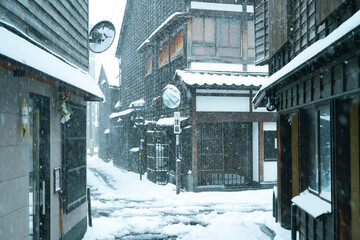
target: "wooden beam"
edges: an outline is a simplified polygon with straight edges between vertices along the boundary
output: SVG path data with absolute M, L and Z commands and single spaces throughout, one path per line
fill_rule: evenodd
M 360 223 L 360 197 L 359 170 L 360 166 L 359 161 L 359 117 L 359 102 L 352 100 L 350 103 L 350 157 L 351 165 L 350 169 L 351 173 L 351 203 L 352 201 L 351 210 L 351 233 L 352 239 L 360 239 L 360 227 L 359 229 Z

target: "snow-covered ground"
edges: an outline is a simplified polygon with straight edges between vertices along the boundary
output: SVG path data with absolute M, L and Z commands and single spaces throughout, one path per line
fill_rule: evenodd
M 122 170 L 113 166 L 112 162 L 106 163 L 95 156 L 88 158 L 88 184 L 91 189 L 93 226 L 88 228 L 84 240 L 101 239 L 185 239 L 191 240 L 200 239 L 228 239 L 244 239 L 248 240 L 257 239 L 274 239 L 279 240 L 290 239 L 290 232 L 283 229 L 275 222 L 272 216 L 272 190 L 264 190 L 233 192 L 207 192 L 197 193 L 183 192 L 176 196 L 175 187 L 172 183 L 165 186 L 157 185 L 147 180 L 144 175 L 141 182 L 138 174 Z

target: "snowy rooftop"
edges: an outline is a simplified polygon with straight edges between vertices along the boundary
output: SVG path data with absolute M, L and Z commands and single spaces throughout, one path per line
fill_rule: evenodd
M 230 73 L 229 74 L 221 73 L 205 73 L 186 71 L 180 70 L 176 70 L 175 77 L 178 77 L 188 85 L 226 85 L 231 86 L 229 85 L 244 86 L 255 86 L 260 87 L 267 78 L 266 76 L 251 75 L 251 74 L 246 75 L 242 75 Z
M 90 74 L 74 66 L 67 62 L 55 53 L 52 52 L 40 44 L 33 40 L 32 41 L 38 45 L 36 45 L 1 26 L 0 27 L 0 33 L 1 39 L 0 50 L 0 54 L 44 73 L 57 79 L 61 82 L 63 82 L 84 92 L 92 95 L 98 98 L 104 98 L 103 94 L 90 75 Z
M 114 108 L 116 108 L 120 107 L 120 101 L 119 101 L 115 104 Z
M 135 101 L 130 103 L 129 108 L 134 107 L 140 107 L 145 106 L 145 101 L 142 99 L 138 100 Z
M 113 113 L 108 117 L 112 119 L 113 118 L 127 115 L 133 112 L 135 110 L 133 109 L 127 109 L 125 110 L 120 112 L 114 113 Z
M 274 85 L 283 79 L 289 74 L 299 67 L 315 57 L 317 55 L 331 46 L 332 44 L 340 39 L 360 25 L 360 10 L 346 21 L 330 34 L 326 37 L 316 42 L 307 48 L 298 55 L 282 68 L 278 71 L 269 77 L 264 83 L 261 88 L 258 92 L 253 101 L 256 107 L 265 96 L 265 93 L 268 88 Z
M 331 204 L 324 200 L 318 197 L 311 193 L 307 190 L 303 191 L 305 192 L 300 193 L 300 195 L 293 198 L 292 197 L 292 202 L 295 204 L 300 208 L 309 214 L 313 217 L 316 218 L 324 214 L 331 213 Z

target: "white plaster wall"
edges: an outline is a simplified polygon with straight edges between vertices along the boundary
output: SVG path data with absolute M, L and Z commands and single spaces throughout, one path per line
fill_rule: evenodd
M 265 161 L 264 164 L 264 180 L 265 182 L 272 181 L 276 181 L 277 179 L 277 162 L 275 161 Z
M 229 97 L 207 96 L 196 96 L 196 111 L 201 112 L 249 112 L 250 108 L 250 104 L 249 99 L 248 97 Z

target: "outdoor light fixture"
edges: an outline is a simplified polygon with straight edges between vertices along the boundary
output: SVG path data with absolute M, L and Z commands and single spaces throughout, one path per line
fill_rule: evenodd
M 269 99 L 268 97 L 268 102 L 266 106 L 267 111 L 273 111 L 277 109 L 279 104 L 278 98 L 274 97 L 270 97 Z

